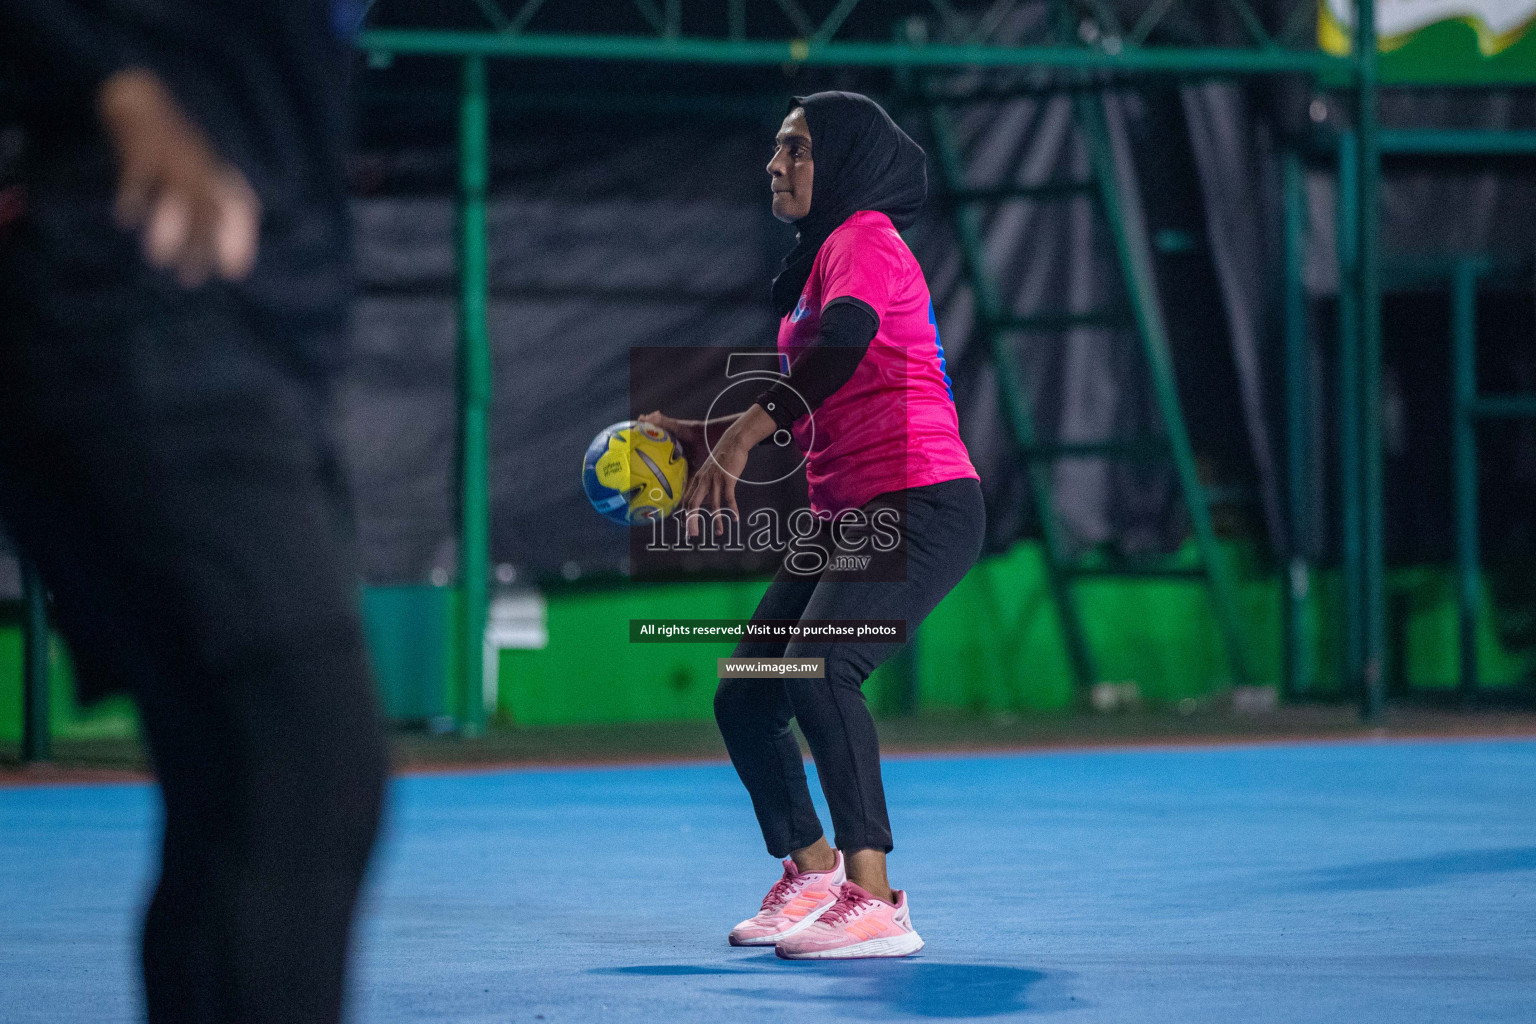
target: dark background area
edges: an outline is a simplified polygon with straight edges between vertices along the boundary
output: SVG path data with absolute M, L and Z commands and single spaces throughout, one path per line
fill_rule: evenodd
M 794 68 L 731 68 L 568 61 L 493 62 L 490 230 L 494 359 L 493 550 L 500 580 L 622 582 L 628 537 L 585 506 L 577 463 L 596 431 L 633 413 L 632 348 L 771 345 L 775 327 L 766 301 L 768 282 L 794 234 L 769 216 L 764 165 L 788 95 L 841 87 L 877 95 L 925 147 L 926 126 L 891 72 Z M 1279 139 L 1326 138 L 1348 122 L 1347 104 L 1289 79 L 1217 88 L 1203 106 L 1171 80 L 1120 94 L 1188 422 L 1223 532 L 1274 550 L 1281 442 L 1276 154 Z M 362 290 L 341 410 L 370 582 L 449 580 L 458 573 L 454 536 L 456 63 L 403 56 L 383 66 L 359 54 L 353 78 L 357 112 L 352 169 Z M 1536 185 L 1530 161 L 1389 163 L 1383 235 L 1386 257 L 1489 250 L 1512 269 L 1482 294 L 1479 321 L 1480 381 L 1487 391 L 1531 389 L 1536 383 Z M 1390 292 L 1385 299 L 1388 555 L 1396 563 L 1447 560 L 1451 551 L 1447 296 L 1433 292 Z M 1036 531 L 999 421 L 991 362 L 973 335 L 972 300 L 938 188 L 926 217 L 906 235 L 930 280 L 966 440 L 985 482 L 992 551 Z M 1120 330 L 1084 330 L 1015 340 L 1043 437 L 1088 441 L 1158 429 L 1134 336 Z M 1005 300 L 1020 314 L 1116 299 L 1119 286 L 1103 221 L 1086 197 L 1060 204 L 1002 204 L 981 218 L 987 252 Z M 1061 180 L 1087 167 L 1064 97 L 1045 94 L 1039 73 L 950 73 L 932 82 L 950 94 L 1006 96 L 956 105 L 956 130 L 976 184 Z M 1072 543 L 1136 554 L 1177 547 L 1187 528 L 1166 467 L 1073 462 L 1056 466 L 1057 513 Z M 1481 512 L 1485 560 L 1491 567 L 1530 566 L 1535 548 L 1536 426 L 1511 424 L 1484 427 Z M 1314 232 L 1306 275 L 1312 301 L 1319 451 L 1332 460 L 1333 303 L 1331 174 L 1319 158 L 1308 183 Z M 1387 94 L 1384 124 L 1536 126 L 1536 98 L 1528 91 Z M 1236 341 L 1211 217 L 1242 226 L 1242 254 L 1270 285 L 1255 295 L 1256 338 Z M 608 0 L 541 11 L 538 29 L 626 33 L 647 31 L 630 0 Z M 370 25 L 483 28 L 473 5 L 380 0 Z M 881 40 L 927 3 L 861 3 L 838 38 Z M 1210 188 L 1221 168 L 1192 141 L 1212 137 L 1253 168 L 1252 187 L 1233 199 Z M 1315 553 L 1331 558 L 1336 489 L 1329 464 L 1312 479 Z M 1165 42 L 1227 38 L 1231 25 L 1181 16 L 1158 29 Z M 683 371 L 647 392 L 644 404 L 688 410 L 699 382 Z M 1046 4 L 1022 5 L 992 38 L 1044 39 Z M 775 4 L 747 4 L 749 37 L 786 34 Z M 684 5 L 684 33 L 721 32 L 722 5 Z M 25 148 L 11 131 L 0 136 L 0 187 L 14 181 Z M 14 592 L 14 567 L 4 564 L 0 589 Z M 1232 114 L 1213 133 L 1212 109 Z
M 834 86 L 880 95 L 924 146 L 930 140 L 887 73 L 493 64 L 492 331 L 495 346 L 494 557 L 547 583 L 618 575 L 625 552 L 624 534 L 585 509 L 575 465 L 596 430 L 631 414 L 627 362 L 630 347 L 770 344 L 774 333 L 766 287 L 793 233 L 767 215 L 765 163 L 786 96 Z M 397 60 L 389 69 L 360 69 L 356 181 L 364 289 L 347 406 L 372 576 L 395 583 L 455 570 L 452 540 L 454 71 L 447 62 Z M 1242 394 L 1181 92 L 1171 84 L 1127 97 L 1137 168 L 1187 419 L 1225 532 L 1271 542 L 1260 504 L 1261 477 L 1241 404 Z M 1391 293 L 1386 297 L 1389 555 L 1396 562 L 1444 560 L 1451 554 L 1447 298 L 1440 293 Z M 971 297 L 937 187 L 927 217 L 907 235 L 930 280 L 966 439 L 986 483 L 994 549 L 1034 532 L 1019 476 L 1000 435 L 990 361 L 971 337 Z M 1089 429 L 1122 436 L 1157 427 L 1134 335 L 1087 331 L 1019 339 L 1019 355 L 1044 432 L 1081 438 Z M 1498 248 L 1518 266 L 1520 225 L 1532 207 L 1529 167 L 1466 168 L 1444 163 L 1389 169 L 1388 257 L 1405 249 Z M 982 219 L 1001 287 L 1021 313 L 1058 301 L 1077 286 L 1112 298 L 1118 285 L 1102 220 L 1087 201 L 997 207 Z M 1164 550 L 1181 540 L 1185 522 L 1164 468 L 1076 463 L 1058 467 L 1059 513 L 1079 544 Z M 961 109 L 958 126 L 977 177 L 1050 178 L 1082 171 L 1081 145 L 1053 99 L 1018 99 Z M 1535 444 L 1526 427 L 1487 427 L 1483 519 L 1488 555 L 1511 558 L 1532 543 L 1528 495 L 1536 493 Z M 1478 341 L 1485 388 L 1518 388 L 1536 372 L 1531 281 L 1507 276 L 1482 296 Z M 1327 455 L 1335 285 L 1327 268 L 1308 270 Z M 1281 443 L 1278 313 L 1271 308 L 1258 353 L 1271 446 Z M 1271 140 L 1280 133 L 1285 89 L 1234 90 L 1245 133 Z M 1331 262 L 1331 177 L 1321 163 L 1313 175 L 1314 263 Z M 695 383 L 685 374 L 651 391 L 665 411 L 692 408 Z M 1452 226 L 1481 217 L 1489 227 L 1480 237 L 1458 238 L 1433 208 L 1479 201 Z M 1267 225 L 1255 260 L 1279 279 L 1278 245 Z M 1319 472 L 1317 519 L 1328 522 L 1336 488 Z M 1256 186 L 1246 215 L 1268 225 L 1271 200 Z M 1501 115 L 1529 119 L 1528 96 Z M 1492 114 L 1465 100 L 1467 120 Z M 1334 541 L 1319 530 L 1318 545 L 1326 558 Z

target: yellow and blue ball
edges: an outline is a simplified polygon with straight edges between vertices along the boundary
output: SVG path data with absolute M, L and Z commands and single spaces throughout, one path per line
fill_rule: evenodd
M 687 479 L 688 467 L 680 445 L 667 431 L 653 424 L 636 421 L 625 421 L 611 425 L 598 434 L 587 450 L 583 466 L 583 481 L 586 494 L 598 513 L 621 525 L 630 525 L 669 515 L 681 500 Z

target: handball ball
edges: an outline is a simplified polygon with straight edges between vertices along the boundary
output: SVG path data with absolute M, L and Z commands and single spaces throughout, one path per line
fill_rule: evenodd
M 674 510 L 682 497 L 688 471 L 681 447 L 667 431 L 653 424 L 636 421 L 625 421 L 606 427 L 591 443 L 584 458 L 583 481 L 586 495 L 598 512 L 618 524 L 629 525 L 667 516 Z

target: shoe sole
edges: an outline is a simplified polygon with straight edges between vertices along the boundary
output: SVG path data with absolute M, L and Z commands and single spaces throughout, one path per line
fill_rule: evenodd
M 782 959 L 793 960 L 816 959 L 853 959 L 909 956 L 921 950 L 926 944 L 915 931 L 898 936 L 868 940 L 854 945 L 824 950 L 797 952 L 787 952 L 781 947 L 776 947 L 776 955 Z
M 728 944 L 735 947 L 745 947 L 774 945 L 778 942 L 797 934 L 809 927 L 835 904 L 835 900 L 811 912 L 797 924 L 780 933 L 749 940 L 739 940 L 733 935 L 728 935 Z

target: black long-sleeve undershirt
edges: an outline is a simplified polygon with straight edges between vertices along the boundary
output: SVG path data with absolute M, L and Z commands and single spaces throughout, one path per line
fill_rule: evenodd
M 817 339 L 800 352 L 791 365 L 788 380 L 774 383 L 756 399 L 781 429 L 789 429 L 798 418 L 819 408 L 823 402 L 851 379 L 878 331 L 879 317 L 868 304 L 850 296 L 832 299 L 822 308 Z

